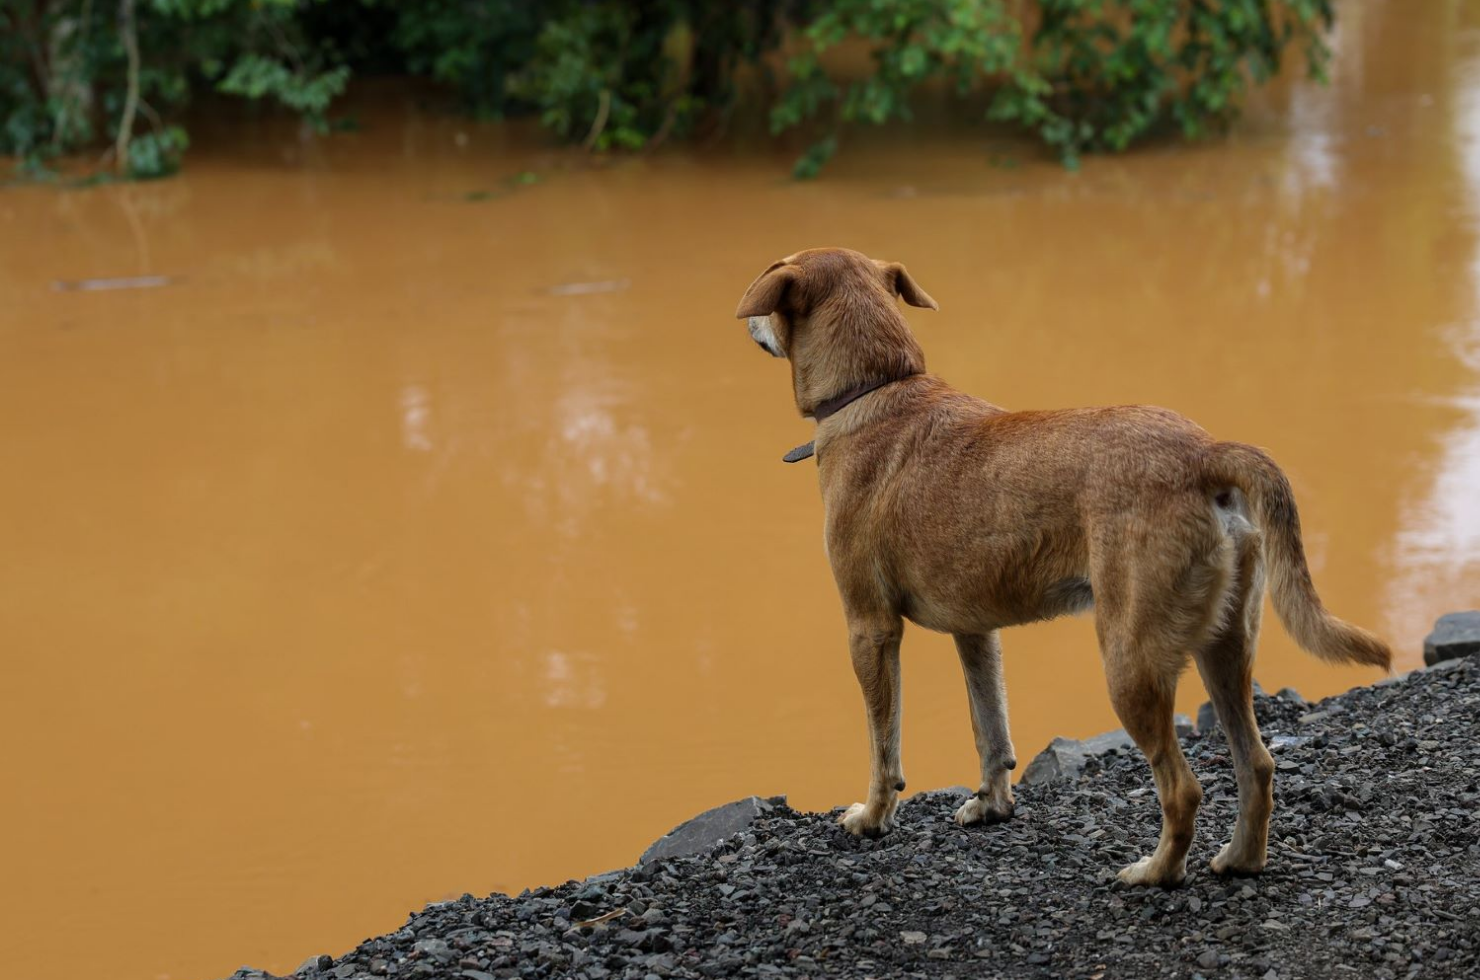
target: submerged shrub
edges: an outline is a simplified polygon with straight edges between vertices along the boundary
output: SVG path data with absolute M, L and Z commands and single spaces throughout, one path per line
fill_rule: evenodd
M 332 100 L 343 91 L 352 68 L 410 73 L 450 85 L 468 111 L 487 117 L 533 112 L 553 133 L 596 151 L 642 148 L 722 123 L 735 102 L 737 68 L 757 63 L 768 75 L 785 39 L 791 38 L 783 83 L 769 111 L 773 133 L 806 126 L 814 138 L 794 170 L 811 177 L 833 156 L 846 125 L 910 119 L 911 97 L 923 83 L 945 83 L 959 93 L 991 91 L 990 118 L 1034 133 L 1072 167 L 1086 151 L 1119 151 L 1158 131 L 1198 138 L 1224 127 L 1236 115 L 1248 87 L 1272 78 L 1293 45 L 1312 75 L 1320 78 L 1329 53 L 1322 36 L 1332 22 L 1331 0 L 627 0 L 80 0 L 0 0 L 0 150 L 35 168 L 53 157 L 95 145 L 108 147 L 112 169 L 136 177 L 172 172 L 188 142 L 176 120 L 192 93 L 204 88 L 287 107 L 324 132 Z M 871 69 L 861 78 L 840 79 L 829 68 L 826 53 L 847 41 L 868 48 Z
M 1322 37 L 1334 19 L 1330 0 L 1220 0 L 1216 3 L 1163 0 L 1038 0 L 1041 20 L 1031 39 L 1030 56 L 999 91 L 990 113 L 993 118 L 1018 122 L 1035 132 L 1072 166 L 1083 151 L 1120 151 L 1163 125 L 1174 125 L 1186 138 L 1195 139 L 1222 128 L 1236 116 L 1247 86 L 1265 82 L 1278 73 L 1284 51 L 1296 44 L 1311 76 L 1322 80 L 1329 51 Z
M 450 85 L 458 92 L 465 109 L 480 117 L 501 117 L 511 109 L 507 80 L 531 61 L 536 51 L 536 39 L 548 17 L 544 3 L 527 0 L 424 0 L 394 4 L 394 26 L 389 38 L 393 56 L 399 55 L 406 72 Z
M 934 78 L 949 81 L 963 95 L 983 80 L 1008 72 L 1017 64 L 1022 46 L 1021 24 L 1001 0 L 837 0 L 818 12 L 800 32 L 806 48 L 788 62 L 792 84 L 771 114 L 772 130 L 778 133 L 831 110 L 828 134 L 816 142 L 797 162 L 793 172 L 800 177 L 813 177 L 837 149 L 837 131 L 842 124 L 861 121 L 877 124 L 910 118 L 910 94 L 921 84 Z M 827 72 L 821 57 L 828 49 L 858 37 L 871 43 L 874 71 L 866 77 L 841 87 Z
M 829 131 L 796 165 L 798 176 L 811 176 L 833 151 L 841 123 L 909 118 L 909 93 L 932 78 L 952 82 L 962 94 L 980 84 L 996 87 L 988 117 L 1017 124 L 1041 137 L 1072 168 L 1085 151 L 1119 151 L 1157 130 L 1174 126 L 1189 139 L 1220 129 L 1235 117 L 1248 84 L 1265 82 L 1277 73 L 1287 47 L 1297 46 L 1312 77 L 1322 78 L 1329 51 L 1322 36 L 1334 20 L 1330 0 L 1039 0 L 1032 6 L 1006 0 L 833 0 L 800 30 L 807 49 L 791 60 L 792 86 L 771 114 L 776 132 L 826 114 Z M 828 76 L 818 56 L 849 38 L 862 38 L 872 46 L 874 73 L 843 88 Z
M 511 78 L 510 91 L 538 110 L 542 122 L 560 135 L 596 149 L 646 147 L 676 135 L 689 135 L 703 116 L 727 113 L 735 98 L 735 70 L 780 45 L 785 4 L 779 0 L 754 0 L 748 3 L 717 3 L 687 0 L 633 4 L 614 2 L 580 2 L 550 3 L 530 60 Z
M 308 5 L 297 0 L 0 0 L 0 152 L 20 157 L 23 165 L 35 169 L 50 159 L 97 145 L 109 147 L 103 162 L 122 175 L 138 177 L 162 176 L 177 168 L 188 141 L 184 129 L 168 120 L 182 110 L 195 90 L 206 87 L 252 99 L 269 100 L 288 107 L 319 126 L 332 99 L 343 91 L 350 70 L 346 66 L 329 64 L 325 52 L 301 29 L 300 16 Z

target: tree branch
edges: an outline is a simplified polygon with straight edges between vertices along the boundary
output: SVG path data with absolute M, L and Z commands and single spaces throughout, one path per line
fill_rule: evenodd
M 140 61 L 135 13 L 135 0 L 120 0 L 119 25 L 120 34 L 128 57 L 127 88 L 123 112 L 115 142 L 115 164 L 120 173 L 127 173 L 129 164 L 129 146 L 140 99 Z
M 598 139 L 607 124 L 612 96 L 610 89 L 605 88 L 600 92 L 598 111 L 594 121 L 583 144 L 583 148 L 589 151 L 595 147 Z

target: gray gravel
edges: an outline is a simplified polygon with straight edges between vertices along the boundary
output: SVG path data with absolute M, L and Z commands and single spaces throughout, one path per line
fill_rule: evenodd
M 1206 793 L 1186 886 L 1174 891 L 1128 889 L 1114 881 L 1114 870 L 1153 847 L 1160 823 L 1149 771 L 1137 751 L 1091 759 L 1077 781 L 1019 788 L 1017 814 L 1010 823 L 962 830 L 950 822 L 959 795 L 929 792 L 903 802 L 897 831 L 881 841 L 854 840 L 834 825 L 835 814 L 807 814 L 776 806 L 740 834 L 703 856 L 665 860 L 511 898 L 498 894 L 429 906 L 396 932 L 369 940 L 340 958 L 312 959 L 301 975 L 323 978 L 607 978 L 837 976 L 853 977 L 1316 978 L 1480 977 L 1480 659 L 1468 658 L 1309 706 L 1296 698 L 1257 697 L 1258 714 L 1277 764 L 1269 869 L 1256 879 L 1219 879 L 1205 865 L 1232 826 L 1236 793 L 1224 741 L 1216 731 L 1183 739 Z M 267 976 L 244 968 L 236 980 Z

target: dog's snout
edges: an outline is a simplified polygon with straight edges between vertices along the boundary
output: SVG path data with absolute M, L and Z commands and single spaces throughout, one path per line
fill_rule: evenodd
M 747 323 L 748 332 L 753 340 L 765 351 L 775 357 L 785 357 L 785 353 L 781 349 L 772 326 L 770 316 L 753 316 L 748 318 Z

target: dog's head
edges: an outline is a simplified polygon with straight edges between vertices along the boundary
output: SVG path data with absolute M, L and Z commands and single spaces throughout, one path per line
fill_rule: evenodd
M 799 252 L 773 263 L 749 286 L 736 309 L 736 318 L 747 319 L 750 336 L 761 348 L 776 357 L 790 358 L 813 320 L 829 321 L 850 315 L 866 323 L 875 320 L 882 309 L 893 310 L 896 296 L 917 307 L 939 309 L 935 300 L 919 287 L 902 264 L 872 259 L 858 252 L 841 248 L 815 248 Z
M 736 310 L 736 316 L 747 320 L 751 338 L 769 354 L 789 360 L 797 407 L 803 416 L 812 416 L 816 406 L 856 386 L 925 372 L 924 356 L 897 305 L 897 297 L 916 307 L 939 308 L 900 263 L 874 260 L 855 251 L 838 248 L 817 248 L 799 252 L 772 264 L 747 289 Z

